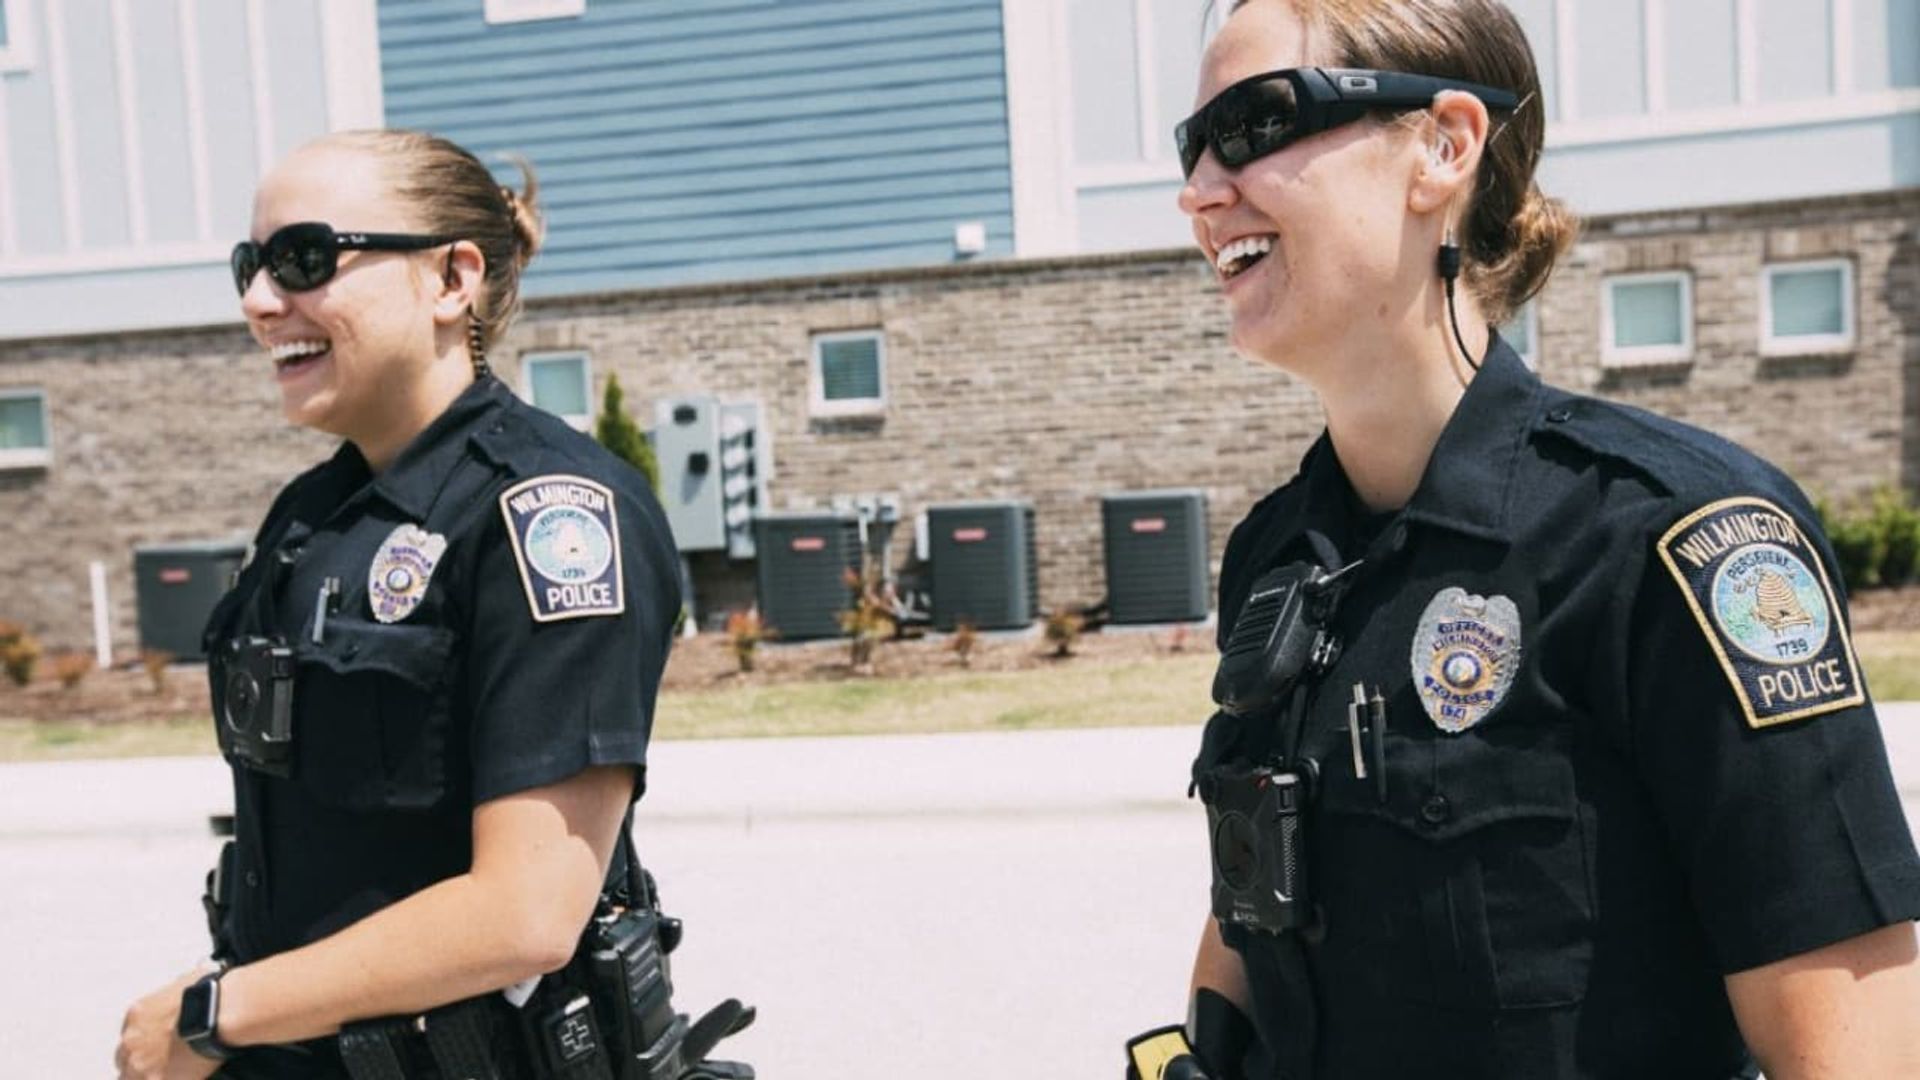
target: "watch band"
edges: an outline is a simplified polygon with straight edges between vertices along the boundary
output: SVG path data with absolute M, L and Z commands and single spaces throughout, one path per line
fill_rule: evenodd
M 220 999 L 220 981 L 225 969 L 203 976 L 183 990 L 176 1030 L 183 1042 L 195 1053 L 202 1057 L 217 1061 L 224 1061 L 234 1057 L 235 1050 L 220 1040 L 217 1033 Z

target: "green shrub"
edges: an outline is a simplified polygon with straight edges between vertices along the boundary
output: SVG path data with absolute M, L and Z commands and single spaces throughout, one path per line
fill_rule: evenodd
M 631 465 L 646 476 L 650 487 L 657 493 L 660 487 L 660 470 L 655 452 L 644 432 L 636 425 L 624 407 L 624 395 L 616 377 L 610 374 L 603 400 L 603 408 L 596 422 L 595 437 L 605 448 Z
M 1845 511 L 1837 511 L 1823 501 L 1816 506 L 1823 528 L 1834 552 L 1839 575 L 1846 590 L 1850 593 L 1879 584 L 1879 572 L 1884 553 L 1882 538 L 1871 517 Z
M 1904 492 L 1896 488 L 1882 490 L 1875 498 L 1871 522 L 1879 536 L 1880 552 L 1878 577 L 1881 584 L 1891 586 L 1905 585 L 1913 581 L 1920 566 L 1920 512 L 1910 505 Z

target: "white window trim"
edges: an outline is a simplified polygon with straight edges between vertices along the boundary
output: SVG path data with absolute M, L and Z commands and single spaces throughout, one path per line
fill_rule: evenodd
M 484 9 L 485 21 L 489 24 L 502 24 L 575 17 L 581 16 L 585 11 L 586 0 L 485 0 Z
M 809 371 L 809 415 L 814 418 L 850 418 L 883 417 L 887 409 L 886 340 L 884 331 L 879 329 L 817 333 L 812 338 Z M 878 397 L 828 401 L 825 396 L 823 373 L 823 352 L 826 345 L 837 341 L 870 340 L 875 342 L 877 377 L 880 390 Z
M 1849 352 L 1856 346 L 1857 332 L 1854 266 L 1849 258 L 1770 263 L 1763 267 L 1760 279 L 1760 351 L 1763 356 L 1809 355 Z M 1772 280 L 1776 273 L 1832 270 L 1840 270 L 1842 297 L 1842 331 L 1839 335 L 1821 334 L 1778 336 L 1773 333 L 1773 313 L 1771 305 Z
M 7 43 L 0 47 L 0 73 L 31 71 L 34 67 L 36 58 L 33 48 L 36 28 L 32 9 L 34 0 L 0 0 L 0 6 L 4 6 L 6 15 Z
M 588 432 L 593 424 L 595 413 L 595 398 L 591 354 L 585 350 L 549 350 L 540 352 L 523 354 L 521 360 L 521 395 L 524 400 L 538 409 L 533 390 L 533 372 L 535 367 L 543 362 L 579 361 L 585 390 L 583 397 L 588 412 L 581 414 L 553 414 L 577 430 Z
M 1607 276 L 1602 281 L 1602 328 L 1601 357 L 1603 367 L 1624 368 L 1685 363 L 1692 360 L 1695 344 L 1695 317 L 1691 273 L 1687 271 L 1661 271 Z M 1615 346 L 1614 290 L 1616 286 L 1678 281 L 1681 289 L 1681 320 L 1682 342 L 1677 345 L 1657 345 L 1620 348 Z
M 0 448 L 0 470 L 46 468 L 53 462 L 52 446 L 53 432 L 45 391 L 38 388 L 10 388 L 0 390 L 0 401 L 33 399 L 39 401 L 42 427 L 47 445 L 40 447 Z

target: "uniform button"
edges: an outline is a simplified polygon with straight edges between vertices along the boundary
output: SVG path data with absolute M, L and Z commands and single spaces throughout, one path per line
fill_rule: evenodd
M 244 881 L 249 888 L 257 888 L 259 885 L 259 877 L 256 871 L 249 870 L 244 873 Z
M 1444 795 L 1436 794 L 1427 799 L 1420 808 L 1420 816 L 1429 827 L 1437 827 L 1451 819 L 1451 803 Z
M 356 657 L 359 650 L 358 643 L 349 641 L 344 646 L 342 652 L 343 657 L 350 660 Z
M 1554 409 L 1547 414 L 1547 418 L 1550 422 L 1557 423 L 1564 423 L 1571 420 L 1573 416 L 1572 410 L 1564 407 Z

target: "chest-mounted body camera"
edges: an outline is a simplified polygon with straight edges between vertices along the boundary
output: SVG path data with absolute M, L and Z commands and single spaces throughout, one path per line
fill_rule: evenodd
M 1333 572 L 1307 563 L 1296 563 L 1267 572 L 1254 583 L 1235 623 L 1217 669 L 1212 688 L 1213 699 L 1225 711 L 1238 717 L 1264 713 L 1280 703 L 1303 674 L 1323 674 L 1339 657 L 1340 643 L 1328 626 L 1343 585 L 1342 578 L 1360 563 Z
M 213 660 L 218 666 L 216 675 L 221 695 L 217 733 L 221 751 L 229 759 L 257 771 L 284 778 L 291 775 L 294 651 L 277 638 L 249 636 L 233 640 Z

